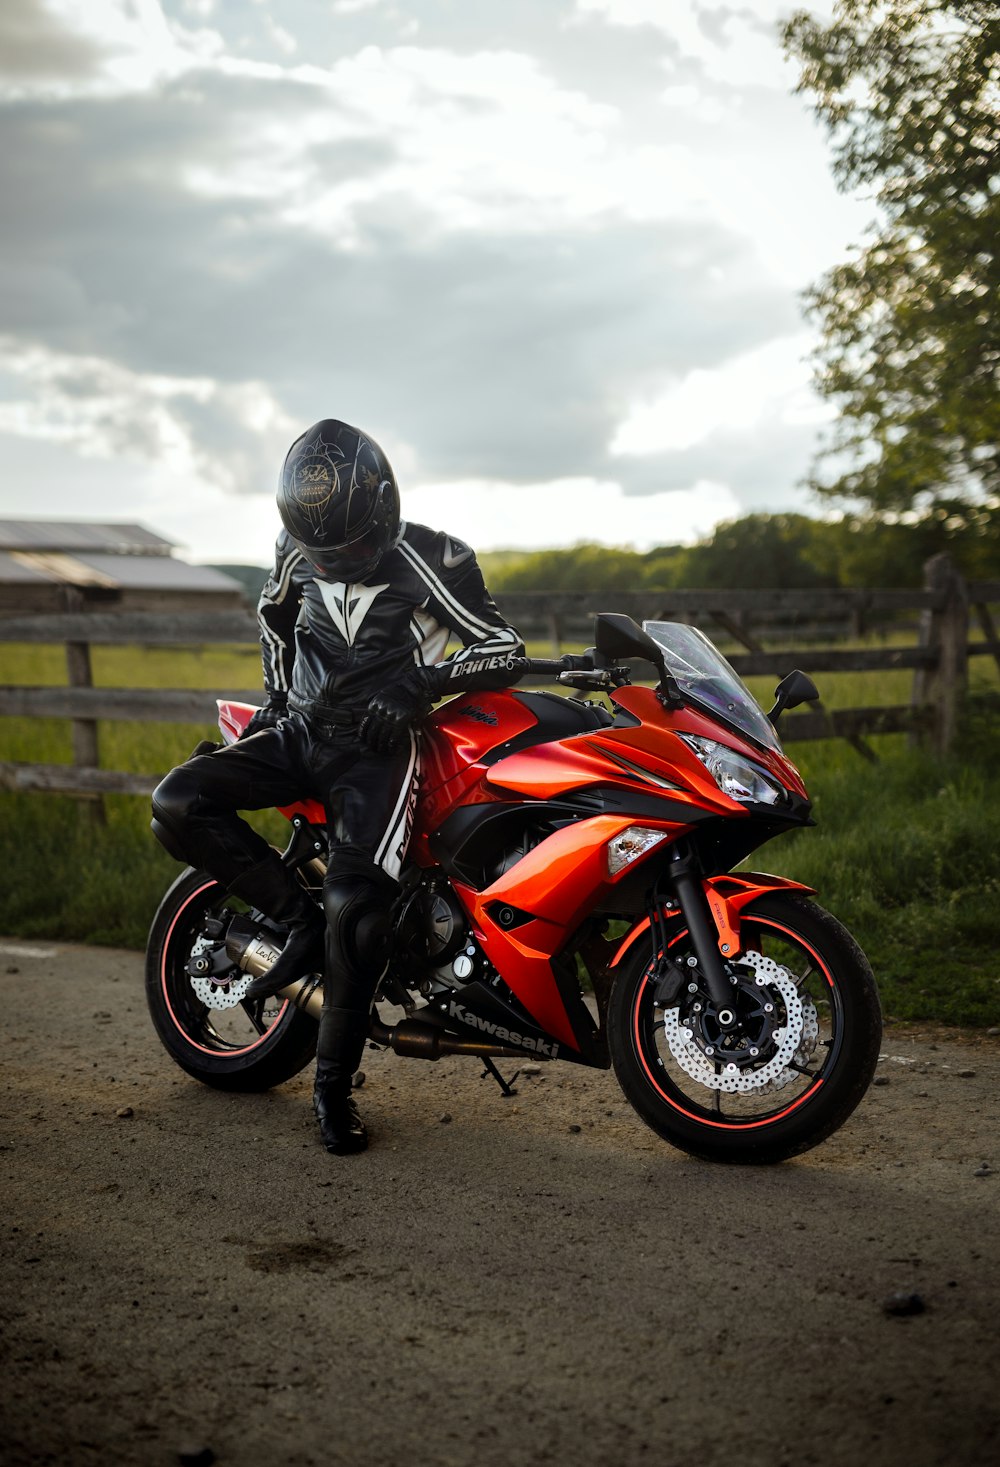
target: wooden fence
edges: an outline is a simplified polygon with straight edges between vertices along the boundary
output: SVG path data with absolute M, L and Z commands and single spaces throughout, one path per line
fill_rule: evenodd
M 796 666 L 810 673 L 909 669 L 913 673 L 909 703 L 827 710 L 820 704 L 782 718 L 783 741 L 845 737 L 866 757 L 875 758 L 866 735 L 907 732 L 946 752 L 953 739 L 970 656 L 991 655 L 1000 667 L 1000 647 L 990 605 L 1000 602 L 1000 581 L 965 583 L 945 555 L 928 561 L 923 590 L 671 590 L 663 592 L 523 594 L 502 597 L 503 610 L 525 635 L 548 635 L 558 651 L 573 629 L 577 647 L 589 640 L 594 612 L 614 609 L 642 619 L 688 621 L 743 648 L 728 657 L 739 674 L 782 676 Z M 189 646 L 258 644 L 256 621 L 251 612 L 124 614 L 98 612 L 0 617 L 0 642 L 66 645 L 67 686 L 0 686 L 0 716 L 65 718 L 72 721 L 73 765 L 0 762 L 0 789 L 67 793 L 87 798 L 98 812 L 103 793 L 148 795 L 162 774 L 129 773 L 100 768 L 98 726 L 100 720 L 215 724 L 217 695 L 254 703 L 262 701 L 261 688 L 208 691 L 93 687 L 90 647 L 97 645 Z M 913 643 L 860 649 L 819 644 L 814 638 L 817 624 L 842 626 L 845 634 L 912 625 L 914 614 L 919 618 Z M 797 631 L 802 645 L 766 649 L 759 638 L 768 635 L 784 640 Z M 970 641 L 973 617 L 977 618 L 979 637 Z

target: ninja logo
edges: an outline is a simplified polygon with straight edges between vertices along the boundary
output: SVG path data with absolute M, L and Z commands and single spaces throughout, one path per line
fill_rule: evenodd
M 477 705 L 473 705 L 463 711 L 463 716 L 486 725 L 493 726 L 497 726 L 499 722 L 497 715 Z

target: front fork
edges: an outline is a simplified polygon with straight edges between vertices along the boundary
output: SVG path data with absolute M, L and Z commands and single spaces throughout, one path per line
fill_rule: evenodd
M 689 933 L 694 955 L 692 961 L 704 981 L 707 996 L 719 1015 L 732 1009 L 735 974 L 731 966 L 739 959 L 742 949 L 740 930 L 742 912 L 758 899 L 780 891 L 812 896 L 815 889 L 790 879 L 759 872 L 723 873 L 703 879 L 696 852 L 685 848 L 671 852 L 668 866 L 660 875 L 650 895 L 648 919 L 631 931 L 608 966 L 613 970 L 635 942 L 651 931 L 654 955 L 667 953 L 669 942 L 663 918 L 664 909 L 680 908 Z M 672 996 L 679 991 L 682 969 L 660 958 L 663 992 Z
M 696 871 L 692 857 L 674 851 L 666 875 L 687 926 L 694 954 L 708 994 L 717 1012 L 718 1021 L 723 1028 L 729 1028 L 737 1020 L 733 1003 L 733 979 L 721 952 L 718 921 L 711 908 L 700 876 Z M 734 949 L 733 958 L 739 954 Z

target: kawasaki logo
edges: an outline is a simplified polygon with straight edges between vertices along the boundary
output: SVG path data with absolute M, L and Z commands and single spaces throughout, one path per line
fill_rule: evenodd
M 549 1058 L 557 1058 L 559 1047 L 557 1042 L 550 1042 L 523 1035 L 518 1032 L 493 1023 L 470 1012 L 452 998 L 449 1010 L 449 1016 L 470 1027 L 475 1028 L 490 1035 L 499 1042 L 510 1044 Z

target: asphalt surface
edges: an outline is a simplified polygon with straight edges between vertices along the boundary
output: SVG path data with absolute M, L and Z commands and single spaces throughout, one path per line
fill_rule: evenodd
M 998 1206 L 1000 1199 L 1000 1038 L 889 1030 L 875 1087 L 848 1124 L 822 1147 L 782 1167 L 744 1170 L 697 1162 L 661 1143 L 629 1110 L 611 1074 L 545 1065 L 507 1101 L 472 1059 L 426 1063 L 370 1052 L 360 1099 L 374 1142 L 363 1157 L 330 1158 L 315 1141 L 307 1074 L 266 1096 L 230 1097 L 188 1079 L 161 1050 L 146 1015 L 138 953 L 0 941 L 5 1064 L 0 1099 L 3 1387 L 0 1397 L 0 1462 L 7 1464 L 334 1464 L 671 1464 L 994 1464 L 1000 1457 Z

